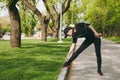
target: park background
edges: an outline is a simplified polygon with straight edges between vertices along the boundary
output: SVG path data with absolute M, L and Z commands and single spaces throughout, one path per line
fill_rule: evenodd
M 1 80 L 56 80 L 58 76 L 64 62 L 71 43 L 71 39 L 63 39 L 64 36 L 63 31 L 64 28 L 70 25 L 72 25 L 83 20 L 92 24 L 98 32 L 102 32 L 103 38 L 110 39 L 115 41 L 120 42 L 120 21 L 120 1 L 118 0 L 64 0 L 12 0 L 0 0 L 0 35 L 4 35 L 1 37 L 0 46 L 0 76 Z M 59 41 L 61 42 L 63 43 L 59 43 Z M 61 16 L 62 13 L 62 18 Z

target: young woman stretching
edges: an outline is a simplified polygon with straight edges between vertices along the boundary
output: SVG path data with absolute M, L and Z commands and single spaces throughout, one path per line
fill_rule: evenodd
M 90 45 L 93 43 L 94 43 L 96 56 L 97 58 L 97 64 L 98 68 L 97 71 L 100 76 L 103 76 L 103 74 L 101 70 L 101 65 L 102 61 L 101 56 L 101 40 L 100 38 L 101 34 L 97 32 L 96 31 L 91 24 L 83 22 L 79 22 L 81 23 L 78 23 L 74 26 L 76 27 L 70 28 L 72 27 L 68 27 L 64 29 L 65 38 L 68 36 L 72 36 L 73 41 L 72 42 L 71 49 L 70 47 L 69 53 L 73 52 L 73 54 L 72 55 L 64 64 L 63 67 L 69 67 L 71 63 L 74 59 L 76 59 L 77 56 L 85 49 Z M 84 41 L 75 52 L 72 51 L 74 51 L 74 50 L 76 46 L 77 39 L 82 37 L 85 37 L 85 40 Z

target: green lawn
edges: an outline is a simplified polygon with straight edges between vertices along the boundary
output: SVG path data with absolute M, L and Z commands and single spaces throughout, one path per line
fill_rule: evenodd
M 120 43 L 120 37 L 118 36 L 114 36 L 110 37 L 106 37 L 106 39 L 108 39 L 118 43 Z
M 20 48 L 16 48 L 14 49 L 10 48 L 9 43 L 9 41 L 0 41 L 0 80 L 57 80 L 57 78 L 61 70 L 62 66 L 64 62 L 68 51 L 71 44 L 69 39 L 65 41 L 62 43 L 57 43 L 57 40 L 53 39 L 47 41 L 49 42 L 43 43 L 39 41 L 41 40 L 35 39 L 32 39 L 28 40 L 22 40 L 22 47 Z

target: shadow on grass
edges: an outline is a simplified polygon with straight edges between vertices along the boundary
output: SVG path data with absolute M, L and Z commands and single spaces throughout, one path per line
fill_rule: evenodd
M 51 48 L 58 48 L 56 47 L 62 48 L 62 46 L 65 46 L 69 43 L 23 43 L 21 48 L 29 48 L 40 47 L 44 48 L 42 47 Z
M 29 80 L 39 78 L 39 80 L 44 80 L 44 78 L 49 77 L 47 78 L 51 78 L 51 76 L 55 75 L 54 71 L 55 72 L 60 68 L 57 66 L 60 66 L 60 62 L 55 61 L 51 61 L 43 60 L 38 61 L 34 59 L 28 58 L 14 58 L 12 59 L 0 59 L 0 73 L 1 71 L 0 76 L 1 79 L 0 80 Z M 54 78 L 50 79 L 52 80 Z M 45 75 L 47 74 L 48 76 Z
M 62 44 L 54 43 L 48 43 L 36 44 L 28 43 L 24 43 L 23 46 L 22 46 L 20 51 L 23 51 L 20 53 L 24 53 L 24 52 L 35 55 L 36 54 L 41 54 L 52 55 L 50 54 L 55 55 L 61 55 L 62 54 L 63 55 L 64 53 L 65 55 L 68 50 L 65 49 L 69 49 L 68 44 L 66 43 Z M 24 47 L 24 45 L 25 45 L 25 46 Z M 26 45 L 27 45 L 27 46 L 26 47 Z M 67 46 L 66 47 L 66 45 L 67 45 Z M 17 49 L 17 51 L 18 51 L 18 50 Z
M 0 51 L 0 80 L 56 80 L 59 73 L 61 69 L 62 65 L 63 62 L 64 64 L 64 60 L 67 54 L 66 54 L 69 48 L 67 43 L 57 44 L 59 43 L 22 43 L 22 47 L 21 48 L 11 49 L 11 48 L 4 50 Z

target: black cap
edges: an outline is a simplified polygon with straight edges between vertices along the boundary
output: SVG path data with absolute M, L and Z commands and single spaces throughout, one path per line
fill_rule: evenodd
M 64 31 L 65 37 L 63 38 L 67 38 L 68 34 L 67 36 L 68 31 L 72 29 L 71 27 L 68 27 L 64 29 Z

